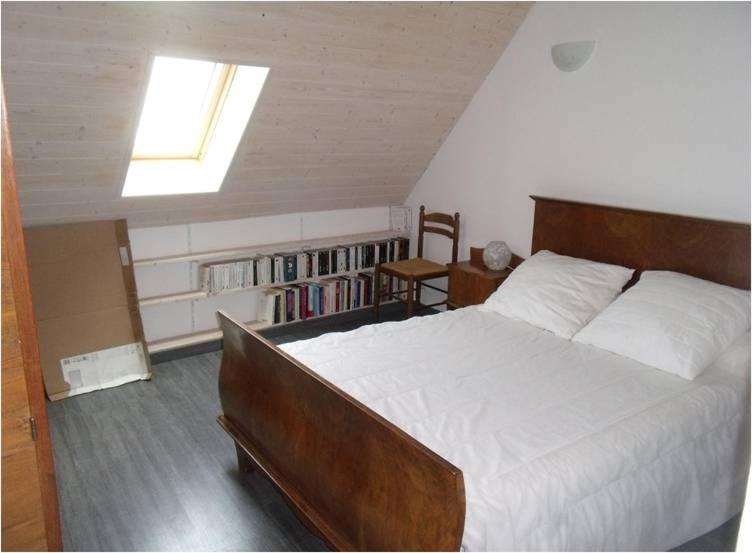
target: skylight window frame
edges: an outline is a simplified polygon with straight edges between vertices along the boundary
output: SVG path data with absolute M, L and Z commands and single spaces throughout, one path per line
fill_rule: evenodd
M 120 191 L 120 198 L 180 197 L 184 195 L 216 193 L 220 191 L 245 133 L 248 129 L 255 110 L 271 71 L 269 66 L 244 64 L 215 60 L 214 64 L 222 67 L 230 65 L 231 69 L 204 137 L 198 158 L 167 156 L 157 158 L 151 157 L 133 158 L 141 120 L 136 128 L 136 137 L 132 143 L 129 161 Z M 142 115 L 151 80 L 148 82 L 141 110 Z M 211 61 L 204 59 L 177 58 L 189 61 Z M 153 53 L 155 61 L 161 55 Z
M 132 154 L 131 161 L 176 161 L 180 160 L 189 161 L 202 161 L 212 137 L 237 70 L 237 65 L 215 62 L 220 66 L 221 74 L 213 92 L 209 107 L 206 111 L 201 126 L 201 131 L 193 154 L 180 156 L 165 154 Z
M 215 99 L 215 107 L 209 120 L 202 139 L 195 159 L 199 160 L 203 159 L 207 148 L 213 136 L 215 129 L 234 79 L 237 69 L 237 65 L 233 64 L 223 64 L 223 77 L 222 86 L 218 88 L 218 93 Z

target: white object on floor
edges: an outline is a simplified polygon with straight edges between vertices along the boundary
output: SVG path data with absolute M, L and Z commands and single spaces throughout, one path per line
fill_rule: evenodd
M 150 379 L 151 377 L 141 342 L 125 345 L 67 358 L 61 359 L 61 367 L 64 381 L 70 386 L 69 390 L 51 395 L 50 400 L 54 401 L 68 397 L 101 389 L 110 388 L 138 380 Z
M 382 324 L 287 344 L 281 348 L 464 471 L 467 505 L 463 549 L 472 550 L 668 550 L 713 529 L 741 510 L 748 464 L 748 444 L 740 442 L 749 414 L 749 332 L 699 377 L 691 382 L 599 349 L 578 344 L 477 306 L 436 315 Z

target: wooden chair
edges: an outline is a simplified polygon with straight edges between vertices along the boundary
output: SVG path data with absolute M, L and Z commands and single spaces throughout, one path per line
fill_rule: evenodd
M 379 264 L 375 267 L 374 276 L 374 308 L 376 319 L 378 320 L 382 296 L 395 299 L 407 304 L 407 314 L 409 318 L 414 314 L 416 302 L 418 309 L 422 307 L 432 307 L 446 304 L 446 300 L 428 305 L 421 306 L 420 301 L 422 286 L 447 294 L 446 290 L 436 287 L 422 281 L 447 276 L 449 271 L 446 265 L 423 259 L 423 239 L 425 233 L 433 233 L 442 235 L 452 240 L 452 263 L 457 263 L 460 217 L 458 212 L 453 216 L 443 213 L 425 213 L 425 206 L 421 205 L 420 210 L 417 258 Z M 385 295 L 381 289 L 381 274 L 392 276 L 407 282 L 407 288 L 401 290 L 391 291 L 391 281 Z M 445 226 L 430 226 L 425 223 L 434 223 Z M 402 293 L 407 295 L 406 301 L 401 298 Z

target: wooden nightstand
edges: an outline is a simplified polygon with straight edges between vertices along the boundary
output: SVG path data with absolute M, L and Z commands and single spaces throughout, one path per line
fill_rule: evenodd
M 471 248 L 471 260 L 446 265 L 449 271 L 448 282 L 448 296 L 447 307 L 453 309 L 483 303 L 511 273 L 512 269 L 507 269 L 499 271 L 493 271 L 486 268 L 482 262 L 482 248 Z M 522 259 L 514 255 L 512 265 L 516 266 Z

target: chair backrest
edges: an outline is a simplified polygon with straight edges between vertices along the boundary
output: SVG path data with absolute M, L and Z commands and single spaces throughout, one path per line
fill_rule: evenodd
M 423 258 L 423 243 L 424 233 L 433 233 L 445 236 L 452 240 L 452 263 L 457 263 L 459 234 L 460 218 L 459 213 L 454 213 L 454 217 L 448 214 L 436 212 L 430 213 L 425 213 L 425 206 L 421 204 L 420 209 L 418 241 L 418 246 L 417 257 Z M 426 223 L 440 224 L 445 226 L 439 226 L 427 225 Z

